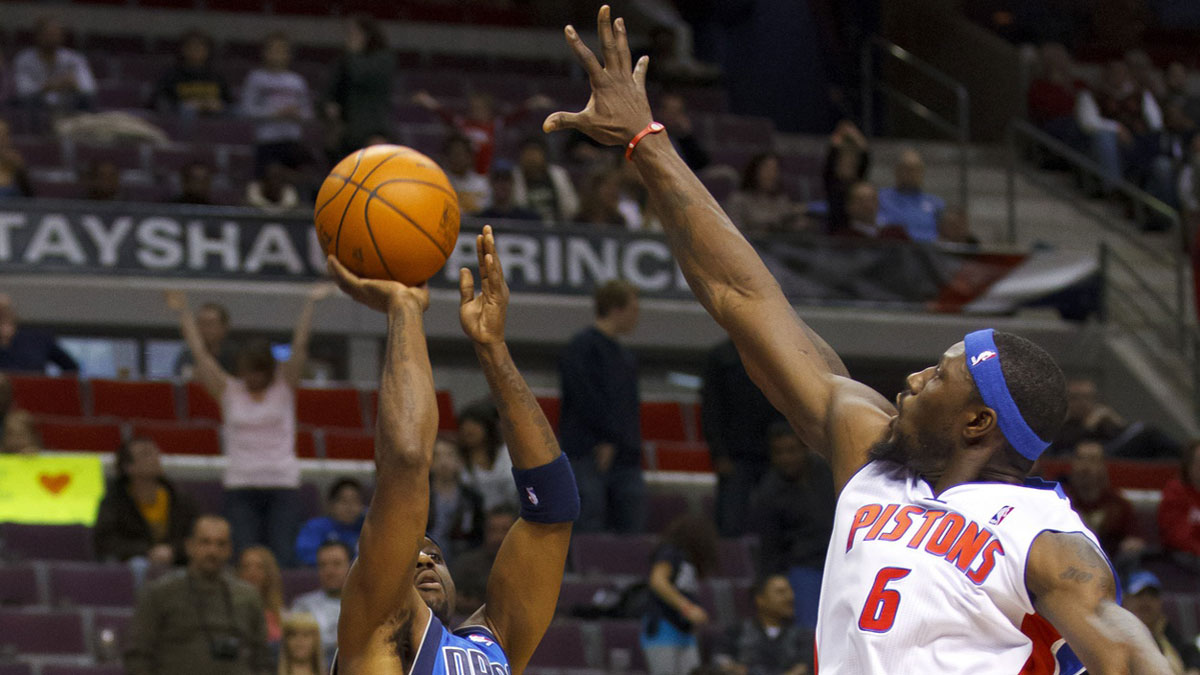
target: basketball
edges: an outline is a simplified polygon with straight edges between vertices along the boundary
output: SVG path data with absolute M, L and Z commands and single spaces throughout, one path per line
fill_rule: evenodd
M 398 281 L 411 286 L 425 282 L 444 265 L 456 242 L 460 224 L 458 199 L 444 172 L 432 159 L 410 148 L 393 145 L 375 145 L 360 150 L 341 160 L 324 180 L 317 197 L 314 218 L 318 238 L 326 253 L 333 256 L 360 277 Z

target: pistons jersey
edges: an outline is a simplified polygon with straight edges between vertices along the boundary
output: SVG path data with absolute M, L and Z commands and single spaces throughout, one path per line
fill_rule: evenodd
M 928 483 L 890 463 L 875 461 L 862 468 L 844 487 L 836 507 L 834 528 L 825 564 L 816 637 L 816 656 L 819 675 L 838 675 L 863 673 L 1077 675 L 1084 667 L 1049 623 L 1037 614 L 1025 583 L 1026 560 L 1035 538 L 1042 532 L 1077 532 L 1086 536 L 1103 556 L 1098 541 L 1077 516 L 1057 484 L 1031 479 L 1024 485 L 969 483 L 953 487 L 936 496 Z

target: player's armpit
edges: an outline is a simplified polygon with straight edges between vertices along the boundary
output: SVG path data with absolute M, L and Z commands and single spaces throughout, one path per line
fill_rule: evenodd
M 1027 584 L 1039 614 L 1045 617 L 1064 638 L 1092 675 L 1157 675 L 1170 673 L 1169 666 L 1159 651 L 1146 627 L 1133 615 L 1119 606 L 1115 600 L 1116 585 L 1109 565 L 1089 539 L 1080 533 L 1048 532 L 1038 535 L 1031 548 L 1026 570 Z

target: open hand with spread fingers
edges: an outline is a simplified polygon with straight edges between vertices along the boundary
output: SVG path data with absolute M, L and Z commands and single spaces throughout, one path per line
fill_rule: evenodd
M 509 298 L 509 290 L 503 276 L 501 264 L 496 251 L 494 235 L 491 226 L 485 226 L 482 234 L 477 236 L 476 242 L 480 274 L 481 293 L 476 296 L 473 276 L 467 268 L 460 269 L 460 319 L 464 333 L 479 345 L 503 343 L 507 307 Z
M 607 4 L 600 8 L 598 18 L 598 31 L 604 62 L 602 67 L 593 53 L 582 41 L 573 26 L 565 26 L 566 39 L 588 76 L 593 91 L 585 108 L 578 113 L 554 112 L 544 121 L 543 128 L 546 133 L 566 129 L 577 129 L 600 143 L 608 145 L 625 145 L 653 120 L 645 86 L 645 81 L 649 60 L 648 56 L 641 57 L 635 66 L 631 66 L 631 56 L 625 24 L 621 17 L 611 21 L 611 10 Z
M 400 282 L 368 279 L 361 278 L 350 271 L 333 256 L 329 256 L 326 261 L 330 274 L 339 288 L 357 302 L 377 311 L 385 312 L 406 302 L 413 302 L 422 313 L 429 307 L 429 292 L 425 283 L 418 286 L 408 286 Z

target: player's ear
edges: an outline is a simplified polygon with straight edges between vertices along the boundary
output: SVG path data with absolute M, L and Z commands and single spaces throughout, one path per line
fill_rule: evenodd
M 998 421 L 996 411 L 980 403 L 969 407 L 965 414 L 968 418 L 963 430 L 964 437 L 969 441 L 975 441 L 988 435 L 997 427 Z

